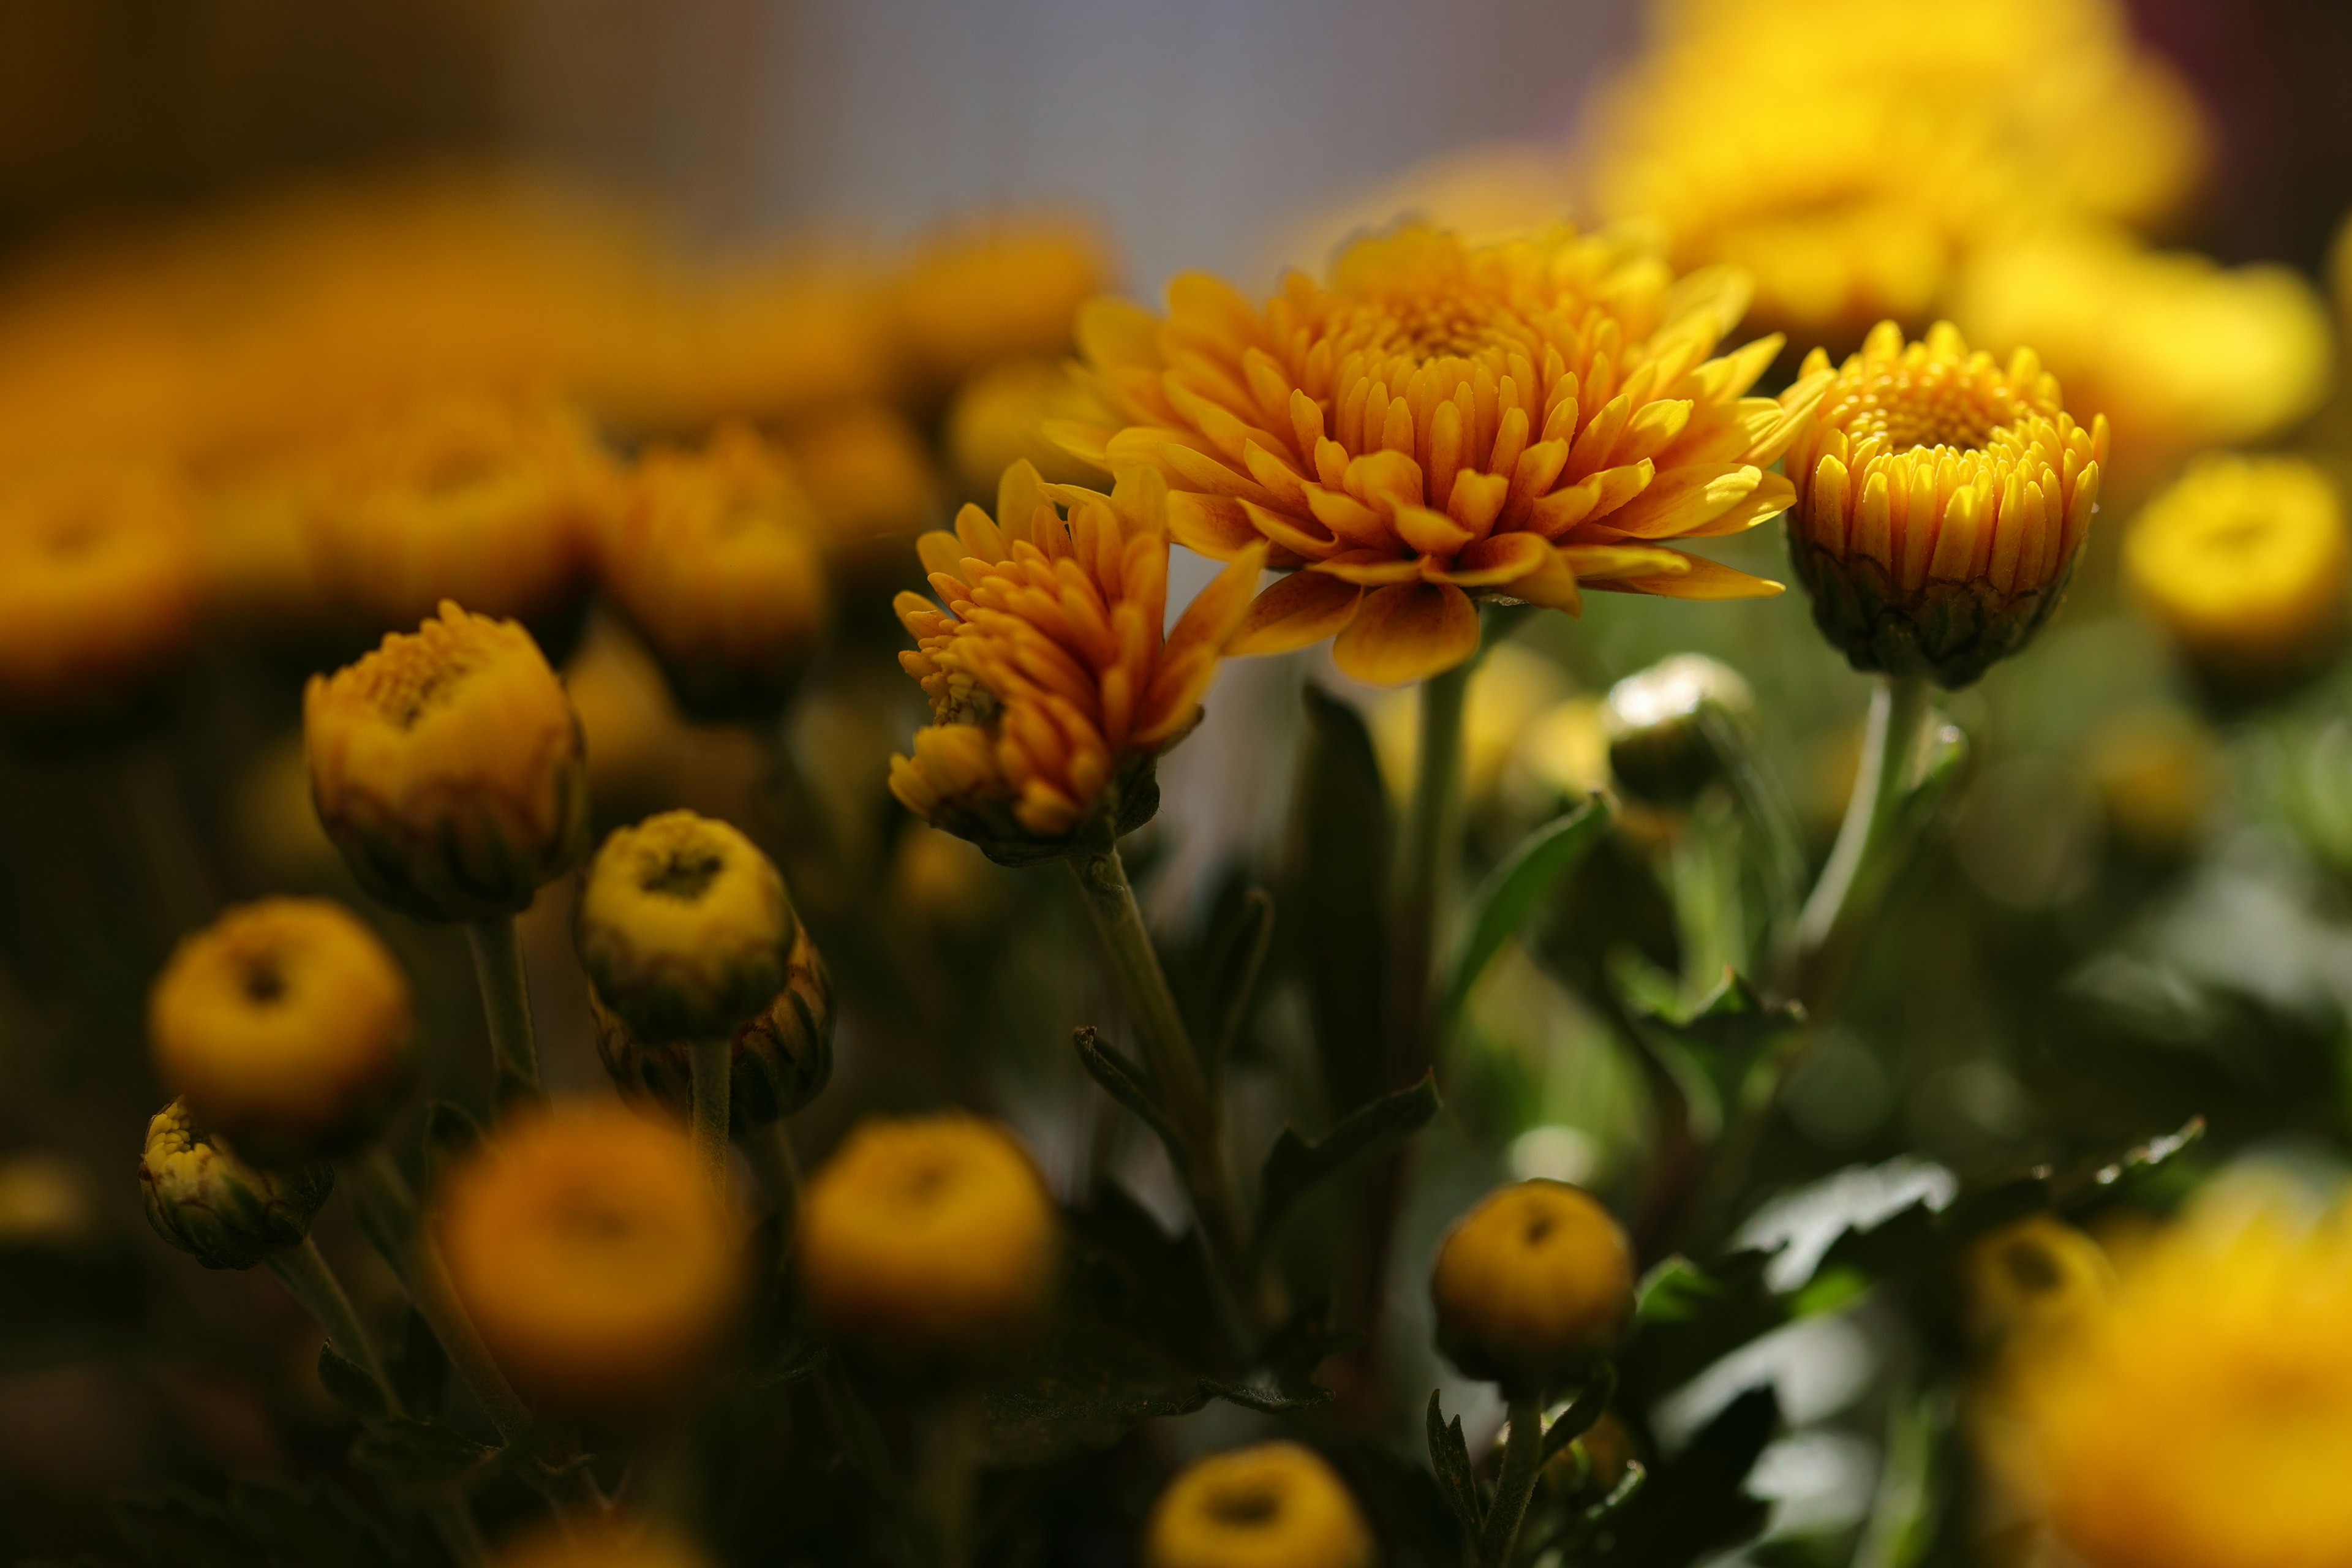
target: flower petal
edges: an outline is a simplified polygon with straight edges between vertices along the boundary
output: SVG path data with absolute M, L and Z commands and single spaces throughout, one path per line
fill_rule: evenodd
M 1213 560 L 1234 560 L 1241 551 L 1263 542 L 1238 500 L 1188 492 L 1172 492 L 1167 499 L 1167 527 L 1171 539 L 1196 552 Z
M 1675 537 L 1693 532 L 1749 498 L 1761 486 L 1762 471 L 1750 464 L 1696 466 L 1661 473 L 1642 493 L 1609 517 L 1606 526 L 1623 536 L 1638 538 Z
M 1422 506 L 1399 506 L 1394 512 L 1394 527 L 1406 544 L 1423 554 L 1448 559 L 1472 542 L 1474 534 L 1444 514 Z
M 1391 552 L 1356 549 L 1312 564 L 1307 568 L 1363 586 L 1376 586 L 1414 581 L 1424 575 L 1429 563 L 1425 557 L 1399 556 Z
M 1770 597 L 1784 592 L 1784 585 L 1775 581 L 1756 577 L 1707 559 L 1677 552 L 1662 552 L 1683 557 L 1683 570 L 1653 575 L 1631 575 L 1605 582 L 1585 577 L 1586 586 L 1601 590 L 1638 593 L 1692 600 L 1726 600 Z
M 1450 584 L 1426 583 L 1378 588 L 1366 595 L 1361 609 L 1334 643 L 1333 658 L 1339 668 L 1352 679 L 1377 685 L 1403 685 L 1451 668 L 1475 655 L 1479 642 L 1478 613 L 1465 592 Z
M 1539 536 L 1523 531 L 1493 535 L 1469 545 L 1455 557 L 1449 568 L 1442 568 L 1433 562 L 1424 574 L 1432 580 L 1469 587 L 1512 584 L 1544 568 L 1555 557 L 1552 546 Z
M 1302 571 L 1276 583 L 1255 596 L 1224 650 L 1229 656 L 1240 657 L 1286 652 L 1313 644 L 1346 626 L 1356 616 L 1364 590 L 1325 574 Z

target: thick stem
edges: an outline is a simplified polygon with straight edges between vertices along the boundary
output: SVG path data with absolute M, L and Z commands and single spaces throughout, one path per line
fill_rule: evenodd
M 697 1157 L 712 1189 L 724 1200 L 728 1184 L 732 1046 L 730 1037 L 695 1040 L 689 1045 L 691 1078 L 691 1135 Z
M 1462 823 L 1461 748 L 1468 685 L 1477 659 L 1425 679 L 1421 687 L 1418 755 L 1413 791 L 1402 836 L 1393 907 L 1388 1088 L 1416 1079 L 1433 1059 L 1433 970 L 1437 940 L 1450 910 L 1460 855 Z
M 744 1140 L 746 1154 L 770 1210 L 782 1218 L 786 1227 L 786 1240 L 798 1206 L 801 1181 L 799 1163 L 785 1121 L 780 1120 L 761 1126 Z
M 984 1404 L 977 1392 L 966 1390 L 950 1394 L 932 1432 L 921 1488 L 938 1546 L 940 1568 L 967 1568 L 971 1560 L 973 1498 L 984 1422 Z
M 467 927 L 483 1003 L 501 1094 L 511 1086 L 537 1096 L 541 1089 L 528 990 L 516 922 L 510 914 L 468 923 Z
M 1541 1468 L 1543 1440 L 1542 1421 L 1543 1400 L 1537 1393 L 1514 1393 L 1509 1401 L 1508 1436 L 1501 1475 L 1486 1520 L 1480 1545 L 1480 1561 L 1485 1568 L 1507 1568 Z
M 388 1412 L 401 1414 L 401 1403 L 371 1336 L 367 1334 L 341 1283 L 312 1239 L 306 1236 L 299 1246 L 279 1251 L 268 1259 L 271 1270 L 323 1329 L 339 1353 L 360 1367 L 376 1385 Z
M 1797 994 L 1812 1008 L 1832 993 L 1852 956 L 1858 931 L 1877 914 L 1875 892 L 1885 873 L 1891 826 L 1902 808 L 1921 731 L 1933 708 L 1933 689 L 1924 676 L 1880 677 L 1873 692 L 1862 753 L 1847 810 L 1832 854 L 1799 920 Z
M 1068 862 L 1087 900 L 1142 1038 L 1147 1061 L 1176 1133 L 1185 1147 L 1176 1152 L 1213 1250 L 1232 1268 L 1242 1232 L 1239 1208 L 1223 1159 L 1221 1118 L 1209 1092 L 1202 1061 L 1187 1032 L 1115 846 L 1104 852 L 1074 858 Z

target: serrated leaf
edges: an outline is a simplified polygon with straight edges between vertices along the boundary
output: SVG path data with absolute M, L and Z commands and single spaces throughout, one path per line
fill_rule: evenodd
M 1433 1390 L 1426 1409 L 1426 1439 L 1432 1465 L 1447 1506 L 1469 1539 L 1476 1540 L 1484 1517 L 1459 1416 L 1448 1422 L 1443 1414 L 1441 1391 Z
M 1345 1111 L 1379 1093 L 1384 1012 L 1390 999 L 1388 966 L 1391 826 L 1387 797 L 1368 729 L 1353 706 L 1309 684 L 1303 695 L 1306 721 L 1295 785 L 1294 819 L 1284 905 L 1298 914 L 1284 921 L 1306 982 L 1317 1049 L 1329 1101 Z
M 1426 1074 L 1417 1084 L 1369 1102 L 1341 1119 L 1322 1139 L 1310 1142 L 1287 1126 L 1276 1140 L 1262 1168 L 1256 1244 L 1261 1252 L 1269 1246 L 1288 1209 L 1302 1196 L 1352 1161 L 1391 1150 L 1419 1131 L 1434 1116 L 1441 1103 L 1432 1074 Z
M 378 1421 L 391 1413 L 383 1390 L 370 1373 L 341 1353 L 330 1340 L 321 1343 L 317 1363 L 317 1374 L 328 1394 L 363 1421 Z
M 1505 943 L 1521 930 L 1559 879 L 1572 869 L 1607 828 L 1611 814 L 1598 795 L 1531 831 L 1507 853 L 1470 898 L 1464 937 L 1450 964 L 1443 994 L 1443 1016 L 1450 1028 L 1481 974 Z
M 467 1436 L 444 1423 L 410 1416 L 390 1416 L 360 1436 L 353 1446 L 352 1458 L 356 1464 L 394 1482 L 411 1486 L 431 1486 L 459 1479 L 499 1451 Z

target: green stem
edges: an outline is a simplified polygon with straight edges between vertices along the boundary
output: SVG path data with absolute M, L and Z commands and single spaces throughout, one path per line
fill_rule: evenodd
M 689 1046 L 691 1078 L 691 1135 L 697 1157 L 711 1187 L 724 1200 L 728 1184 L 732 1042 L 730 1037 L 694 1040 Z
M 780 1120 L 762 1125 L 745 1140 L 745 1152 L 771 1210 L 782 1218 L 788 1231 L 783 1240 L 790 1242 L 789 1231 L 797 1209 L 801 1182 L 799 1164 L 785 1121 Z
M 1828 863 L 1799 918 L 1796 994 L 1813 1010 L 1834 994 L 1853 957 L 1860 933 L 1878 914 L 1878 897 L 1898 857 L 1890 855 L 1893 826 L 1909 790 L 1921 731 L 1933 710 L 1933 689 L 1924 676 L 1879 677 L 1873 693 L 1862 753 L 1844 819 Z
M 1116 845 L 1102 852 L 1076 857 L 1067 861 L 1085 897 L 1141 1036 L 1146 1059 L 1176 1134 L 1185 1147 L 1175 1151 L 1210 1245 L 1233 1280 L 1242 1231 L 1239 1206 L 1223 1161 L 1221 1118 L 1208 1088 L 1201 1058 L 1190 1037 L 1158 958 Z
M 1462 827 L 1462 740 L 1468 687 L 1477 658 L 1423 680 L 1421 688 L 1417 764 L 1412 798 L 1402 835 L 1392 931 L 1390 1088 L 1412 1081 L 1432 1064 L 1434 1053 L 1433 999 L 1436 941 L 1450 910 L 1459 861 Z
M 1543 1402 L 1539 1394 L 1526 1391 L 1510 1396 L 1507 1446 L 1496 1494 L 1487 1512 L 1480 1545 L 1480 1561 L 1485 1568 L 1507 1568 L 1541 1468 L 1543 1441 L 1542 1422 Z
M 931 1436 L 922 1487 L 938 1548 L 940 1568 L 967 1568 L 971 1560 L 973 1494 L 984 1423 L 984 1403 L 976 1392 L 966 1390 L 950 1394 Z
M 535 1096 L 542 1093 L 528 992 L 518 931 L 511 914 L 467 923 L 467 929 L 481 993 L 501 1098 L 515 1088 Z

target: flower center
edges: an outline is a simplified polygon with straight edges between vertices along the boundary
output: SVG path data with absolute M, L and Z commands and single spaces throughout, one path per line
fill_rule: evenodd
M 1214 1491 L 1206 1500 L 1206 1510 L 1217 1523 L 1229 1528 L 1257 1529 L 1270 1525 L 1280 1517 L 1283 1500 L 1276 1490 L 1261 1484 Z
M 691 903 L 700 899 L 725 868 L 725 857 L 709 847 L 695 846 L 673 849 L 656 858 L 639 878 L 639 888 L 646 893 Z
M 1957 368 L 1938 363 L 1915 372 L 1895 374 L 1849 395 L 1851 400 L 1837 420 L 1853 437 L 1882 437 L 1889 448 L 1900 451 L 1937 446 L 1975 451 L 1986 447 L 1994 429 L 2013 420 L 2021 411 L 2007 400 L 1988 395 L 1986 389 L 1969 385 L 1952 372 Z
M 243 993 L 248 1001 L 257 1006 L 267 1006 L 282 999 L 288 990 L 287 980 L 275 956 L 257 956 L 247 963 L 241 978 Z

